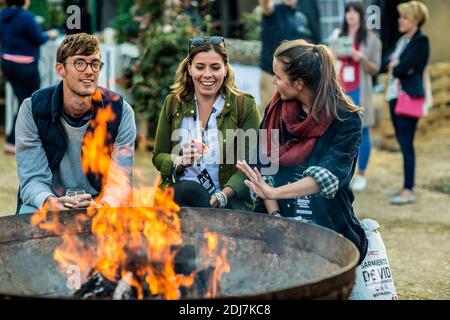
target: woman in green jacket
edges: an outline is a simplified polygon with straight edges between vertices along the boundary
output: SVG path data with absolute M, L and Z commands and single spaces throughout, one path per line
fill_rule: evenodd
M 234 167 L 237 161 L 245 158 L 248 162 L 250 145 L 256 145 L 252 140 L 256 139 L 260 120 L 260 115 L 253 97 L 239 92 L 235 86 L 233 71 L 228 61 L 228 55 L 223 37 L 209 37 L 190 39 L 188 56 L 182 61 L 177 70 L 175 83 L 171 86 L 172 92 L 167 96 L 160 114 L 156 136 L 153 159 L 154 166 L 161 172 L 161 187 L 174 186 L 175 200 L 180 206 L 229 208 L 241 210 L 252 210 L 253 206 L 248 189 L 244 183 L 245 175 Z M 250 143 L 244 137 L 242 133 L 249 137 Z

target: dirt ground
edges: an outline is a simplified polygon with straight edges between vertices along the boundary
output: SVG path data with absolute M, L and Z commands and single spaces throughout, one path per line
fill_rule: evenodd
M 450 299 L 450 120 L 440 123 L 424 134 L 419 134 L 416 140 L 417 168 L 417 201 L 414 205 L 402 206 L 391 206 L 386 192 L 398 189 L 402 183 L 402 161 L 400 152 L 390 152 L 373 148 L 367 176 L 369 183 L 365 191 L 356 195 L 354 206 L 358 219 L 371 218 L 377 220 L 382 227 L 380 231 L 387 248 L 396 288 L 400 299 Z M 0 216 L 11 215 L 15 210 L 18 181 L 16 171 L 15 158 L 0 153 L 1 170 L 0 175 Z M 152 183 L 157 174 L 151 163 L 151 153 L 141 150 L 137 152 L 135 173 L 144 178 L 148 183 Z M 0 137 L 3 142 L 5 137 Z

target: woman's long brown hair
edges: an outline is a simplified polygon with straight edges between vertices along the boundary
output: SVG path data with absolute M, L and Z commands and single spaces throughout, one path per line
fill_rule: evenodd
M 324 111 L 326 115 L 337 119 L 342 120 L 338 115 L 338 110 L 343 110 L 349 112 L 361 112 L 362 108 L 356 106 L 348 96 L 344 92 L 339 82 L 335 66 L 335 59 L 333 54 L 327 46 L 310 44 L 303 40 L 293 40 L 282 43 L 276 50 L 274 54 L 275 58 L 284 65 L 284 70 L 288 76 L 290 81 L 302 80 L 307 88 L 311 90 L 315 97 L 313 104 L 310 109 L 310 112 L 316 121 L 319 121 L 319 115 Z

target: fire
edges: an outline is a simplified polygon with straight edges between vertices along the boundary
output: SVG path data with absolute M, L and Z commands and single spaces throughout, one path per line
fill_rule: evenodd
M 213 257 L 214 262 L 212 263 L 215 267 L 212 274 L 211 278 L 210 285 L 206 293 L 206 298 L 211 298 L 216 297 L 220 290 L 219 291 L 218 285 L 222 278 L 222 274 L 225 272 L 230 272 L 231 269 L 226 257 L 227 253 L 227 248 L 225 238 L 223 244 L 221 248 L 219 248 L 218 234 L 210 232 L 206 229 L 204 231 L 204 236 L 207 241 L 207 255 Z
M 177 252 L 172 248 L 183 243 L 181 229 L 180 208 L 173 200 L 173 188 L 162 190 L 156 187 L 131 187 L 129 172 L 118 165 L 105 142 L 107 138 L 107 123 L 116 118 L 110 106 L 98 112 L 96 118 L 92 120 L 93 128 L 84 138 L 81 162 L 84 170 L 101 174 L 104 178 L 103 184 L 108 183 L 116 186 L 109 189 L 119 201 L 119 207 L 108 207 L 98 208 L 94 205 L 73 215 L 75 219 L 66 225 L 54 207 L 46 205 L 32 216 L 32 224 L 48 232 L 62 236 L 63 243 L 54 251 L 54 258 L 63 272 L 74 265 L 79 267 L 83 280 L 87 280 L 95 271 L 112 282 L 124 281 L 136 290 L 138 299 L 144 299 L 146 292 L 167 299 L 180 299 L 180 287 L 189 287 L 194 285 L 196 270 L 187 275 L 175 273 L 174 260 Z M 208 257 L 212 257 L 214 270 L 208 285 L 206 297 L 215 297 L 218 293 L 218 285 L 224 272 L 231 271 L 226 259 L 227 250 L 225 241 L 221 246 L 218 236 L 205 230 L 205 248 L 198 248 Z M 89 230 L 94 240 L 86 242 L 82 235 Z M 104 194 L 100 194 L 95 200 L 99 200 Z M 123 191 L 128 189 L 129 193 Z
M 110 163 L 109 148 L 105 144 L 107 137 L 107 130 L 106 126 L 107 122 L 115 120 L 115 116 L 110 105 L 107 108 L 99 110 L 96 118 L 91 121 L 91 127 L 93 127 L 93 131 L 86 133 L 82 147 L 82 166 L 84 171 L 90 171 L 99 173 L 105 176 L 108 172 Z

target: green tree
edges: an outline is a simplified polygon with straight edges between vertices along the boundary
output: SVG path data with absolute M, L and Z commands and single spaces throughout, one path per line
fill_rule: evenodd
M 51 24 L 51 15 L 49 9 L 49 5 L 47 0 L 41 0 L 37 1 L 30 1 L 30 5 L 29 9 L 35 16 L 42 17 L 43 21 L 41 25 L 42 29 L 46 30 L 50 28 Z
M 135 18 L 137 13 L 138 5 L 136 5 L 134 0 L 119 0 L 117 4 L 117 16 L 112 25 L 117 31 L 117 43 L 130 42 L 136 42 L 140 32 L 140 23 Z
M 188 39 L 200 33 L 192 25 L 191 20 L 181 6 L 163 1 L 143 1 L 136 7 L 134 15 L 139 21 L 142 32 L 137 42 L 141 52 L 141 56 L 137 64 L 134 74 L 132 91 L 135 98 L 135 107 L 136 111 L 147 118 L 148 130 L 147 134 L 148 138 L 153 138 L 155 134 L 160 111 L 165 98 L 170 91 L 170 86 L 174 81 L 175 72 L 179 64 L 186 55 L 188 48 Z

